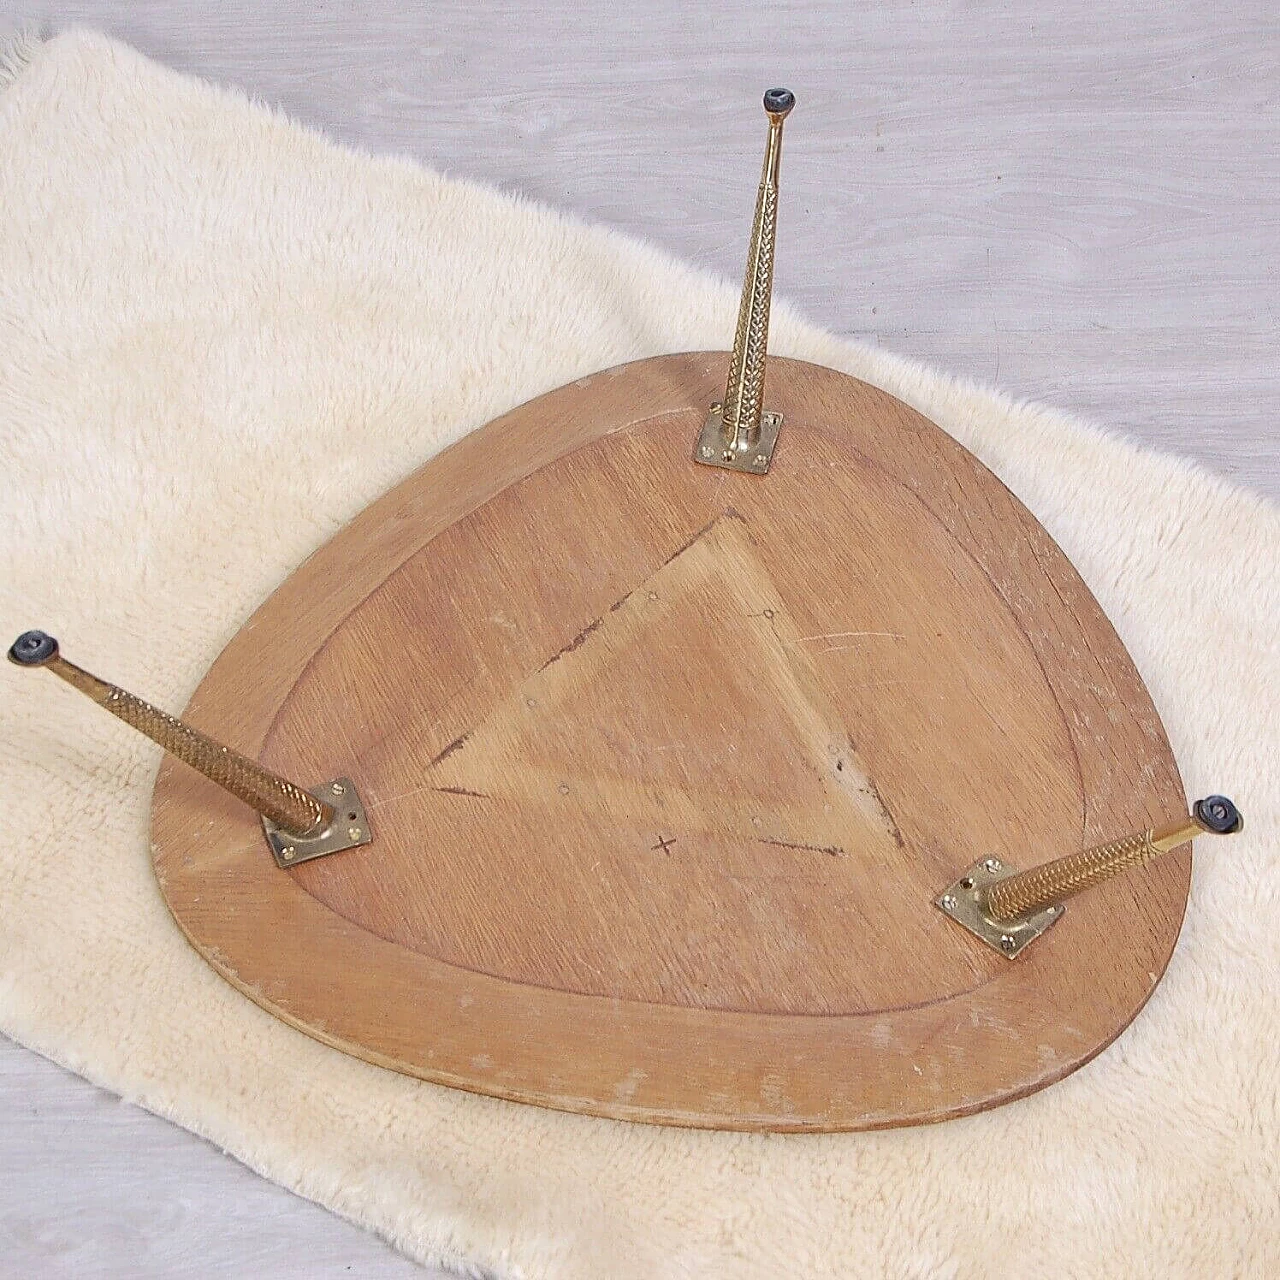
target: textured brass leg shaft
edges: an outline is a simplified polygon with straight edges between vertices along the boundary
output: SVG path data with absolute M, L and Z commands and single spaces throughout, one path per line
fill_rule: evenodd
M 88 673 L 60 656 L 56 641 L 41 632 L 27 632 L 9 650 L 10 659 L 22 666 L 44 666 L 88 697 L 284 829 L 301 837 L 325 829 L 333 819 L 335 810 L 301 788 L 135 696 Z
M 987 890 L 984 906 L 987 914 L 996 921 L 1013 921 L 1060 902 L 1184 844 L 1203 831 L 1231 835 L 1243 826 L 1238 811 L 1225 797 L 1213 796 L 1196 803 L 1192 814 L 1175 822 L 1093 847 L 1000 880 Z
M 794 96 L 785 90 L 770 90 L 763 98 L 770 125 L 723 408 L 723 427 L 726 443 L 736 450 L 754 446 L 760 436 L 772 287 L 779 176 L 783 123 L 794 104 Z

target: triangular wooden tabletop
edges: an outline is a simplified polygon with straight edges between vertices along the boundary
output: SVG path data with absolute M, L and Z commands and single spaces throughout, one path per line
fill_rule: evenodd
M 212 964 L 261 1003 L 313 1035 L 396 1069 L 507 1097 L 634 1119 L 751 1128 L 855 1128 L 932 1120 L 988 1106 L 1056 1080 L 1102 1048 L 1138 1011 L 1170 956 L 1185 902 L 1190 859 L 1177 854 L 1073 903 L 1060 924 L 1013 963 L 988 950 L 933 909 L 932 897 L 974 859 L 991 854 L 1023 867 L 1166 817 L 1184 804 L 1176 771 L 1149 696 L 1112 628 L 1054 542 L 993 476 L 928 421 L 878 390 L 815 366 L 771 360 L 769 398 L 787 417 L 770 475 L 746 477 L 691 464 L 689 450 L 724 367 L 723 356 L 667 356 L 600 375 L 526 405 L 467 438 L 375 504 L 287 582 L 217 662 L 189 709 L 195 722 L 298 779 L 354 778 L 374 829 L 373 844 L 283 871 L 274 866 L 251 819 L 199 780 L 166 766 L 156 789 L 156 869 L 174 914 Z

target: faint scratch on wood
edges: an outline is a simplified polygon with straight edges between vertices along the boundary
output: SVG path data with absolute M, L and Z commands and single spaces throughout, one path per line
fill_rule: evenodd
M 847 631 L 843 632 L 829 633 L 800 637 L 793 643 L 802 643 L 811 641 L 866 637 L 881 637 L 901 639 L 905 638 L 902 634 L 879 631 Z
M 437 792 L 450 790 L 433 785 L 425 785 L 384 799 L 370 800 L 364 806 L 366 811 L 382 807 L 389 804 L 405 800 L 427 792 Z

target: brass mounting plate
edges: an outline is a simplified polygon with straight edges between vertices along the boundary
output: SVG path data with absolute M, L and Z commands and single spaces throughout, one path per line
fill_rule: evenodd
M 760 436 L 754 445 L 744 446 L 736 449 L 726 441 L 723 420 L 723 406 L 719 403 L 712 405 L 698 438 L 693 455 L 695 462 L 736 471 L 762 475 L 768 472 L 783 420 L 783 414 L 765 411 L 761 416 Z
M 1060 904 L 1055 904 L 1014 921 L 997 921 L 985 913 L 981 904 L 985 892 L 991 885 L 1016 874 L 1016 869 L 996 858 L 989 857 L 974 864 L 956 881 L 934 899 L 934 904 L 950 918 L 1006 957 L 1012 959 L 1060 919 L 1066 909 Z
M 311 794 L 335 809 L 334 817 L 330 825 L 317 834 L 309 837 L 300 837 L 286 831 L 263 816 L 262 824 L 277 865 L 286 869 L 305 861 L 370 843 L 372 835 L 362 802 L 352 781 L 344 776 L 312 790 Z

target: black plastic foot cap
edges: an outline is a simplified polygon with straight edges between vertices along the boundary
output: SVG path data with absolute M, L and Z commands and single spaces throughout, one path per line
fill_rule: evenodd
M 764 108 L 769 115 L 780 115 L 785 116 L 795 105 L 794 95 L 788 90 L 781 88 L 774 88 L 766 91 L 763 98 Z
M 1192 813 L 1197 822 L 1207 830 L 1219 834 L 1235 834 L 1243 828 L 1243 817 L 1234 803 L 1225 796 L 1212 795 L 1195 802 Z
M 58 654 L 58 643 L 54 638 L 39 630 L 26 631 L 13 643 L 8 652 L 9 660 L 21 666 L 38 666 L 46 663 Z

